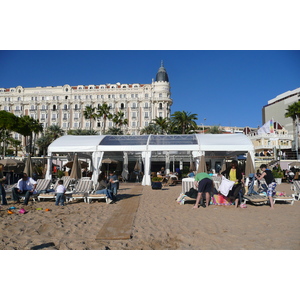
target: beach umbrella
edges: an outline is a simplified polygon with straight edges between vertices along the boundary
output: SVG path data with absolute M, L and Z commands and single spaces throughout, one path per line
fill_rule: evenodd
M 139 160 L 137 160 L 134 168 L 134 171 L 139 172 L 140 171 L 140 167 Z
M 25 167 L 23 172 L 27 174 L 30 177 L 34 176 L 33 175 L 33 165 L 31 157 L 31 155 L 28 155 L 27 159 L 26 160 Z
M 81 167 L 78 160 L 78 157 L 77 152 L 74 157 L 73 163 L 72 165 L 72 169 L 70 174 L 70 178 L 76 179 L 80 179 L 82 174 L 81 173 Z
M 191 172 L 196 171 L 196 169 L 195 164 L 193 160 L 190 160 L 190 164 L 189 171 Z
M 226 159 L 224 159 L 221 167 L 220 173 L 224 172 L 225 170 L 226 172 Z
M 84 169 L 82 168 L 87 168 L 89 164 L 85 161 L 79 160 L 78 161 L 78 162 L 81 168 Z M 68 162 L 62 166 L 66 167 L 71 168 L 72 168 L 74 161 L 70 161 Z
M 21 161 L 16 159 L 5 158 L 7 159 L 4 159 L 0 160 L 0 164 L 4 165 L 3 166 L 3 171 L 10 171 L 14 170 L 16 174 L 17 172 L 23 170 L 25 163 Z
M 108 158 L 106 158 L 102 160 L 102 164 L 105 163 L 103 164 L 107 164 L 107 177 L 109 173 L 109 165 L 112 164 L 117 164 L 118 162 L 119 161 Z
M 203 172 L 207 173 L 207 169 L 205 161 L 205 156 L 201 156 L 200 159 L 199 165 L 198 168 L 197 173 L 203 173 Z
M 254 175 L 255 171 L 254 165 L 252 159 L 252 158 L 249 152 L 248 151 L 246 161 L 245 176 L 248 177 L 249 175 L 249 174 L 253 173 Z
M 123 169 L 122 174 L 121 174 L 123 179 L 126 180 L 128 180 L 128 173 L 129 175 L 128 166 L 128 153 L 126 152 L 124 152 L 123 159 Z

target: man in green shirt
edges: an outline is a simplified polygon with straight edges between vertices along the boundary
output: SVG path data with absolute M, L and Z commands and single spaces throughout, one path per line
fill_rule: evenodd
M 208 206 L 210 201 L 211 193 L 211 192 L 213 188 L 213 181 L 210 176 L 206 173 L 202 172 L 204 173 L 198 173 L 194 178 L 196 186 L 198 185 L 198 193 L 195 205 L 194 205 L 193 209 L 198 209 L 199 203 L 202 198 L 203 193 L 205 193 L 206 201 L 206 206 L 203 202 L 203 199 L 201 202 L 200 206 L 202 206 L 204 208 Z

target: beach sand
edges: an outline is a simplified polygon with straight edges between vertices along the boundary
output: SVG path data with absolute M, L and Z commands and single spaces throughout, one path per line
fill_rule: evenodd
M 71 249 L 82 250 L 88 249 L 99 250 L 109 249 L 114 250 L 137 250 L 141 249 L 148 250 L 154 249 L 159 250 L 175 249 L 186 250 L 267 250 L 300 249 L 300 203 L 296 202 L 292 205 L 283 202 L 275 204 L 275 209 L 271 211 L 268 205 L 258 206 L 247 204 L 247 208 L 240 208 L 236 209 L 232 206 L 216 206 L 212 205 L 207 208 L 192 209 L 194 201 L 188 202 L 184 205 L 180 205 L 175 201 L 181 191 L 181 185 L 166 187 L 161 190 L 153 190 L 147 186 L 142 188 L 138 209 L 135 214 L 132 229 L 132 238 L 123 240 L 96 240 L 96 237 L 103 225 L 121 206 L 122 201 L 129 201 L 131 196 L 130 192 L 135 184 L 121 183 L 119 193 L 121 200 L 112 205 L 101 201 L 89 204 L 82 202 L 71 202 L 63 207 L 55 206 L 54 201 L 36 202 L 30 201 L 28 206 L 24 207 L 28 212 L 24 215 L 17 212 L 23 205 L 9 202 L 9 206 L 2 206 L 0 213 L 0 249 L 5 250 L 52 249 L 67 250 Z M 285 191 L 291 195 L 290 184 L 284 183 L 277 187 L 277 191 Z M 8 214 L 7 210 L 11 205 L 16 207 L 14 214 Z M 45 211 L 48 207 L 49 211 Z

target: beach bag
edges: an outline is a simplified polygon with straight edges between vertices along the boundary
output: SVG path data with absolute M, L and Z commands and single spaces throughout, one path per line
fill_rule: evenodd
M 231 205 L 231 203 L 232 202 L 228 201 L 228 198 L 221 194 L 217 194 L 213 195 L 213 204 L 216 205 Z
M 197 198 L 198 192 L 196 189 L 192 188 L 191 187 L 189 191 L 185 193 L 185 195 L 191 198 Z

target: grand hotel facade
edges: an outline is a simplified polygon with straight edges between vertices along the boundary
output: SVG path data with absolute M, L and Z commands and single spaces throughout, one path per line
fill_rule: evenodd
M 19 116 L 27 115 L 37 120 L 46 128 L 52 125 L 58 125 L 66 132 L 71 129 L 90 129 L 90 119 L 85 119 L 83 113 L 87 106 L 91 106 L 95 108 L 105 103 L 111 108 L 109 112 L 113 114 L 119 111 L 124 112 L 124 116 L 128 121 L 128 125 L 122 127 L 124 134 L 136 135 L 156 117 L 169 118 L 172 104 L 171 91 L 168 75 L 162 63 L 155 77 L 151 83 L 145 84 L 133 83 L 135 84 L 125 84 L 117 83 L 113 84 L 85 85 L 71 86 L 67 84 L 63 86 L 52 86 L 25 88 L 21 86 L 9 88 L 0 88 L 0 110 L 4 110 Z M 104 125 L 102 119 L 97 119 L 91 123 L 92 128 L 102 134 Z M 107 120 L 106 125 L 106 130 L 114 125 L 112 121 Z M 17 139 L 21 139 L 20 135 L 15 133 L 13 137 Z

